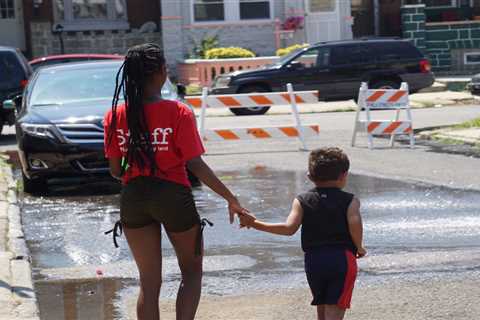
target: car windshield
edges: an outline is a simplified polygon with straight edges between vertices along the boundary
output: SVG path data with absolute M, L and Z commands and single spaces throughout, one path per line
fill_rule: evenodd
M 118 67 L 106 68 L 98 68 L 62 70 L 46 70 L 39 75 L 35 83 L 30 96 L 29 103 L 32 107 L 39 106 L 60 105 L 72 103 L 77 103 L 102 100 L 111 100 L 115 89 L 115 84 Z M 162 98 L 172 100 L 176 99 L 176 91 L 171 83 L 168 79 L 161 91 Z
M 288 61 L 290 60 L 300 52 L 304 48 L 300 48 L 295 50 L 290 53 L 279 58 L 279 60 L 271 64 L 270 66 L 278 66 L 283 65 Z

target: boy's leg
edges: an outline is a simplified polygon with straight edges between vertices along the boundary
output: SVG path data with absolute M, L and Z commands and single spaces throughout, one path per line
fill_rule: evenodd
M 325 305 L 325 316 L 324 320 L 344 320 L 345 310 L 340 308 L 336 305 Z
M 325 317 L 325 305 L 317 305 L 317 320 L 326 320 Z

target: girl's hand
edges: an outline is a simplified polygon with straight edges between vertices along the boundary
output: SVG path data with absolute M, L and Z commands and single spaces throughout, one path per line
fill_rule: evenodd
M 357 258 L 361 258 L 365 256 L 366 256 L 367 252 L 365 249 L 366 248 L 360 247 L 362 248 L 358 248 L 357 251 Z
M 244 213 L 239 215 L 240 224 L 240 228 L 246 227 L 249 228 L 253 226 L 255 221 L 256 221 L 256 217 L 253 214 L 249 213 Z
M 236 213 L 239 217 L 240 216 L 245 213 L 249 213 L 249 211 L 241 206 L 237 198 L 234 197 L 228 200 L 229 217 L 231 225 L 234 221 L 234 217 Z

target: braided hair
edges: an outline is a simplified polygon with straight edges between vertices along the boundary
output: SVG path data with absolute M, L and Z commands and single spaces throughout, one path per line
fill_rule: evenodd
M 144 94 L 145 86 L 150 77 L 164 68 L 165 62 L 162 50 L 158 45 L 149 43 L 135 46 L 129 49 L 125 59 L 116 76 L 116 85 L 112 103 L 112 114 L 111 127 L 109 131 L 108 144 L 110 144 L 113 136 L 116 132 L 117 124 L 117 109 L 121 93 L 124 98 L 129 135 L 127 140 L 128 144 L 128 150 L 126 160 L 131 167 L 132 163 L 142 169 L 150 167 L 150 174 L 154 175 L 157 169 L 154 150 L 150 138 L 149 128 L 146 123 L 144 108 Z

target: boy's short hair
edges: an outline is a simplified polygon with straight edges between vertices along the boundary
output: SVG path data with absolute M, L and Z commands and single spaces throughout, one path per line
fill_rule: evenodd
M 332 147 L 322 148 L 314 150 L 310 153 L 309 160 L 309 173 L 312 180 L 317 181 L 326 181 L 337 180 L 341 174 L 348 172 L 350 165 L 348 157 L 340 148 Z

